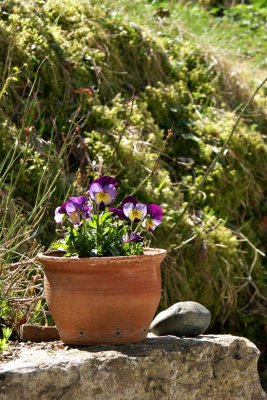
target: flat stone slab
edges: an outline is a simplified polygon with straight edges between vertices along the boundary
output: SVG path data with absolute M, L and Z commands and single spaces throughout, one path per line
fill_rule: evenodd
M 47 344 L 23 344 L 13 361 L 5 361 L 0 364 L 0 400 L 74 400 L 204 400 L 208 399 L 223 400 L 258 400 L 267 399 L 266 395 L 261 388 L 257 371 L 257 363 L 259 352 L 255 345 L 246 339 L 229 335 L 205 335 L 194 338 L 179 338 L 171 336 L 151 337 L 142 343 L 117 346 L 103 346 L 72 348 L 54 348 Z

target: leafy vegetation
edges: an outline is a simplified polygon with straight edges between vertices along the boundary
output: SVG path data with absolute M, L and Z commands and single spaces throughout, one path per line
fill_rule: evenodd
M 0 351 L 1 351 L 5 350 L 8 346 L 8 341 L 12 333 L 12 329 L 8 327 L 3 327 L 2 330 L 2 340 L 0 337 Z
M 80 229 L 68 228 L 67 233 L 64 239 L 64 242 L 60 241 L 56 243 L 51 247 L 54 249 L 66 251 L 65 256 L 74 256 L 79 255 L 83 257 L 112 256 L 119 256 L 139 254 L 143 254 L 143 250 L 139 243 L 123 243 L 123 237 L 127 235 L 126 226 L 119 230 L 114 224 L 112 217 L 112 213 L 102 213 L 100 217 L 93 215 L 91 219 L 83 224 Z
M 41 246 L 48 246 L 54 239 L 55 226 L 49 222 L 57 203 L 75 192 L 83 195 L 83 189 L 94 176 L 106 173 L 120 179 L 122 195 L 137 193 L 139 200 L 146 203 L 153 192 L 153 200 L 164 208 L 165 222 L 158 229 L 158 235 L 151 245 L 168 247 L 170 251 L 163 269 L 163 292 L 161 308 L 182 300 L 197 300 L 212 311 L 212 330 L 243 334 L 260 342 L 266 319 L 266 233 L 267 197 L 266 88 L 262 89 L 248 109 L 222 157 L 217 162 L 192 207 L 180 218 L 182 211 L 187 205 L 210 164 L 221 149 L 235 122 L 240 108 L 248 99 L 261 78 L 266 44 L 264 40 L 265 8 L 253 8 L 237 6 L 222 13 L 213 9 L 209 13 L 196 4 L 184 6 L 173 2 L 119 1 L 111 5 L 109 1 L 48 0 L 28 1 L 8 0 L 0 6 L 0 69 L 1 75 L 0 150 L 1 158 L 0 207 L 1 234 L 0 243 L 0 297 L 5 303 L 5 311 L 1 315 L 1 324 L 14 327 L 37 316 L 44 305 L 40 278 L 42 271 L 33 259 Z M 243 15 L 251 22 L 245 25 Z

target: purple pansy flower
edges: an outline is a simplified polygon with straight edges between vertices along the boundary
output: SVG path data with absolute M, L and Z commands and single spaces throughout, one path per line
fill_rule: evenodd
M 116 188 L 118 184 L 118 182 L 113 178 L 109 176 L 104 176 L 99 178 L 98 178 L 91 183 L 88 188 L 89 190 L 90 197 L 95 201 L 97 205 L 106 205 L 104 206 L 111 204 L 114 200 L 116 196 L 117 192 Z
M 90 212 L 91 210 L 90 205 L 86 204 L 88 202 L 88 198 L 85 196 L 81 196 L 77 197 L 70 197 L 69 200 L 68 204 L 66 206 L 66 213 L 68 214 L 69 218 L 73 224 L 74 225 L 79 225 L 81 222 L 81 217 L 84 219 L 88 219 L 88 210 L 89 212 L 89 218 L 90 216 Z
M 133 232 L 132 231 L 130 235 L 127 234 L 123 236 L 123 243 L 138 242 L 142 241 L 143 239 L 143 238 L 140 234 Z
M 90 219 L 91 216 L 90 215 L 92 210 L 92 206 L 89 199 L 85 196 L 81 196 L 77 197 L 70 197 L 69 199 L 74 205 L 76 209 L 76 210 L 80 212 L 81 216 L 84 220 Z
M 68 216 L 73 225 L 79 225 L 81 222 L 81 218 L 86 220 L 90 218 L 90 215 L 92 207 L 88 200 L 89 199 L 85 196 L 80 196 L 76 197 L 70 197 L 68 201 L 64 202 L 61 206 L 56 208 L 55 213 L 55 219 L 57 223 L 62 223 L 62 221 L 65 215 L 69 215 Z
M 147 213 L 147 206 L 144 204 L 138 203 L 136 199 L 132 197 L 131 198 L 131 199 L 124 203 L 123 207 L 123 211 L 126 216 L 132 221 L 137 222 L 143 220 Z
M 149 204 L 147 207 L 147 215 L 143 223 L 143 224 L 149 232 L 151 232 L 161 223 L 163 215 L 163 211 L 161 207 L 159 205 L 155 204 Z
M 123 220 L 127 219 L 127 218 L 123 211 L 123 207 L 125 203 L 132 202 L 134 204 L 138 203 L 137 202 L 132 196 L 128 196 L 123 199 L 118 208 L 110 208 L 109 211 L 114 213 L 115 214 L 119 217 L 119 219 Z

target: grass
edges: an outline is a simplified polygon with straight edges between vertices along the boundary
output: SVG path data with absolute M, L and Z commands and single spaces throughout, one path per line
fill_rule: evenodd
M 130 1 L 124 0 L 118 0 L 114 6 L 114 12 L 121 14 L 126 14 L 128 19 L 143 26 L 149 32 L 157 35 L 158 39 L 166 37 L 179 41 L 184 37 L 189 37 L 200 47 L 221 56 L 231 61 L 232 64 L 238 64 L 238 69 L 247 71 L 248 78 L 253 81 L 256 75 L 259 79 L 263 79 L 267 61 L 266 56 L 267 46 L 265 29 L 266 27 L 266 10 L 260 11 L 257 7 L 247 6 L 239 6 L 232 9 L 220 17 L 216 17 L 215 8 L 209 11 L 205 10 L 198 5 L 191 2 L 183 3 L 172 1 L 145 2 L 141 0 Z M 161 14 L 160 9 L 169 10 L 169 14 Z M 109 5 L 108 0 L 104 4 Z
M 44 227 L 48 204 L 51 202 L 58 186 L 62 172 L 62 164 L 68 151 L 68 147 L 73 144 L 72 130 L 76 125 L 75 117 L 70 123 L 69 130 L 66 134 L 65 141 L 59 152 L 55 153 L 55 147 L 53 142 L 54 132 L 53 132 L 43 155 L 45 162 L 40 164 L 38 174 L 38 180 L 34 194 L 34 202 L 31 204 L 21 197 L 17 197 L 17 193 L 23 193 L 21 186 L 24 181 L 24 176 L 30 174 L 29 165 L 29 160 L 32 156 L 31 147 L 35 138 L 33 133 L 27 126 L 23 125 L 16 130 L 14 136 L 14 146 L 9 149 L 0 163 L 0 224 L 1 228 L 0 239 L 0 325 L 3 325 L 3 338 L 0 342 L 0 350 L 4 350 L 7 346 L 7 340 L 10 336 L 12 331 L 18 330 L 19 326 L 27 321 L 40 321 L 47 324 L 45 305 L 42 284 L 43 271 L 36 261 L 36 256 L 43 246 L 37 238 L 40 234 L 40 229 Z M 23 118 L 29 125 L 33 124 L 32 117 L 32 109 L 36 104 L 36 96 L 32 96 L 38 77 L 38 70 L 25 103 Z M 2 85 L 0 104 L 6 100 L 4 94 L 8 92 L 9 84 L 21 71 L 10 75 Z

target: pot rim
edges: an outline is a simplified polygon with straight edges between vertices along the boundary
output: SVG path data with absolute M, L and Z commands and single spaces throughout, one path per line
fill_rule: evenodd
M 125 261 L 129 261 L 145 259 L 151 258 L 157 256 L 163 259 L 167 255 L 167 250 L 159 248 L 144 248 L 145 254 L 140 255 L 120 256 L 96 257 L 81 257 L 75 256 L 67 257 L 63 257 L 64 251 L 59 257 L 60 251 L 49 251 L 42 253 L 37 253 L 36 259 L 41 262 L 50 261 L 56 261 L 59 263 L 64 262 L 64 263 L 68 262 L 70 263 L 85 262 L 87 261 L 95 263 L 112 262 Z

